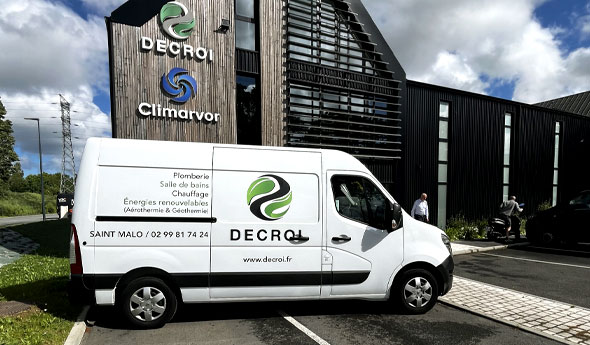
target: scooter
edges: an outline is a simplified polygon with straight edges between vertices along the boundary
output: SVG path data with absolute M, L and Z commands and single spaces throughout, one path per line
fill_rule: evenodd
M 493 217 L 488 220 L 488 226 L 486 229 L 486 235 L 489 240 L 495 240 L 501 237 L 505 237 L 507 225 L 504 219 L 497 217 Z M 510 234 L 513 234 L 517 240 L 520 239 L 520 227 L 521 223 L 520 218 L 516 215 L 510 216 L 511 223 L 511 227 Z M 518 207 L 522 208 L 524 207 L 524 203 L 520 203 Z

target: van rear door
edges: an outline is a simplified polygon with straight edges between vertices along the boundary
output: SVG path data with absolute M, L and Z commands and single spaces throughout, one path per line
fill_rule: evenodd
M 215 147 L 213 162 L 213 216 L 217 219 L 212 228 L 211 269 L 210 286 L 212 299 L 299 297 L 318 298 L 320 293 L 321 277 L 321 253 L 322 235 L 320 183 L 321 153 L 267 149 Z
M 209 300 L 208 277 L 210 269 L 211 195 L 212 155 L 212 146 L 187 143 L 118 140 L 114 141 L 104 141 L 99 160 L 96 200 L 96 224 L 91 236 L 95 241 L 95 268 L 97 289 L 103 289 L 106 297 L 123 274 L 136 269 L 157 269 L 171 274 L 181 289 L 184 301 Z

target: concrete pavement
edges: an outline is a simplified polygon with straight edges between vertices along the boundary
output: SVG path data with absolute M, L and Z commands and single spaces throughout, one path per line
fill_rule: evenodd
M 455 241 L 451 242 L 451 246 L 453 251 L 453 256 L 481 252 L 497 250 L 504 249 L 511 247 L 528 245 L 528 242 L 512 242 L 507 244 L 503 244 L 493 241 L 481 240 L 477 240 L 471 241 L 464 240 L 460 241 Z
M 464 278 L 455 276 L 453 287 L 449 293 L 440 299 L 442 302 L 509 325 L 565 343 L 590 345 L 590 309 L 556 301 Z

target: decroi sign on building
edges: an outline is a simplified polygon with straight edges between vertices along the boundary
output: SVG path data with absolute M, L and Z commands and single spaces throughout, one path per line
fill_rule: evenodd
M 181 68 L 174 68 L 167 74 L 163 74 L 161 78 L 161 88 L 167 96 L 172 97 L 171 102 L 182 104 L 186 103 L 189 99 L 195 97 L 197 90 L 197 85 L 195 79 L 188 75 L 188 71 Z M 168 108 L 163 107 L 159 104 L 152 104 L 145 102 L 139 103 L 138 112 L 140 116 L 150 116 L 174 119 L 213 122 L 218 122 L 221 114 L 202 111 Z
M 183 105 L 197 94 L 197 82 L 187 69 L 175 67 L 162 75 L 159 81 L 161 90 L 166 97 L 170 98 L 171 103 L 177 105 L 177 107 L 167 107 L 155 102 L 144 101 L 140 102 L 137 108 L 137 114 L 141 117 L 152 117 L 164 119 L 213 123 L 217 123 L 220 117 L 219 113 L 208 111 L 188 109 L 179 109 L 178 105 Z M 163 39 L 155 39 L 142 35 L 139 44 L 141 51 L 155 53 L 159 58 L 182 59 L 192 59 L 197 62 L 204 61 L 213 62 L 213 50 L 202 47 L 195 47 L 189 44 Z M 161 30 L 170 38 L 176 40 L 188 40 L 195 25 L 195 15 L 183 4 L 177 1 L 170 1 L 162 6 L 158 17 Z
M 181 3 L 176 1 L 171 1 L 163 6 L 160 11 L 159 18 L 162 30 L 169 36 L 174 39 L 181 40 L 186 40 L 190 35 L 195 25 L 195 17 L 193 13 L 188 11 L 187 7 Z M 192 45 L 176 42 L 168 42 L 162 39 L 153 39 L 148 37 L 142 36 L 140 42 L 141 49 L 145 51 L 152 51 L 155 47 L 155 52 L 163 54 L 168 53 L 174 57 L 179 56 L 183 58 L 193 58 L 199 60 L 204 60 L 213 61 L 213 50 L 202 47 L 193 47 Z

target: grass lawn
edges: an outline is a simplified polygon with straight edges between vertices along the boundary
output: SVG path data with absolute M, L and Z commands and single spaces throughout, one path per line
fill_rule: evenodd
M 70 225 L 69 220 L 65 220 L 42 222 L 18 226 L 10 228 L 40 244 L 38 250 L 30 255 L 24 255 L 14 263 L 0 267 L 0 301 L 18 301 L 35 305 L 33 309 L 15 316 L 0 317 L 0 344 L 63 344 L 81 309 L 80 305 L 72 305 L 68 300 L 66 292 L 66 285 L 69 273 L 69 245 Z
M 0 191 L 0 216 L 5 217 L 27 215 L 40 214 L 42 213 L 41 200 L 41 195 L 37 193 L 27 193 L 29 192 L 20 193 L 9 191 Z M 46 213 L 56 213 L 56 195 L 46 195 L 45 196 Z

